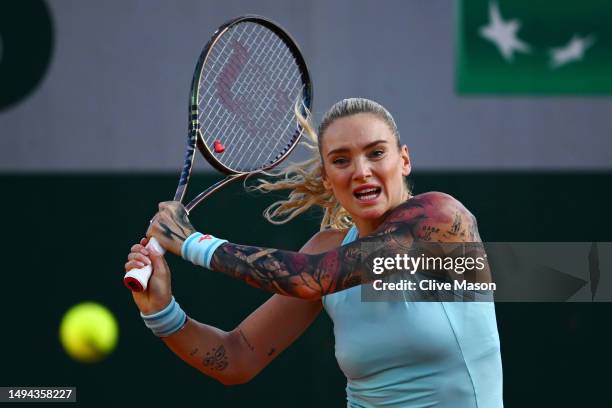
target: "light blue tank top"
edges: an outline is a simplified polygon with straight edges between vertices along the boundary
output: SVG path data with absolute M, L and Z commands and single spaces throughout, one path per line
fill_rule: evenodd
M 347 379 L 347 407 L 354 408 L 390 407 L 395 408 L 435 407 L 440 408 L 502 408 L 502 370 L 499 339 L 493 302 L 361 302 L 361 290 L 359 286 L 323 297 L 323 305 L 334 323 L 335 353 L 338 362 Z M 358 230 L 353 226 L 343 240 L 342 245 L 352 242 L 358 238 Z

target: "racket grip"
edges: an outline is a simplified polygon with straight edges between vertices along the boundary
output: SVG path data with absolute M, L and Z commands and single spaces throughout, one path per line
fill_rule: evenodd
M 123 281 L 125 286 L 133 292 L 141 292 L 147 290 L 148 282 L 152 273 L 152 265 L 146 265 L 142 268 L 136 269 L 132 269 L 125 274 Z M 147 249 L 151 249 L 162 255 L 166 252 L 165 251 L 155 238 L 151 238 L 146 246 Z

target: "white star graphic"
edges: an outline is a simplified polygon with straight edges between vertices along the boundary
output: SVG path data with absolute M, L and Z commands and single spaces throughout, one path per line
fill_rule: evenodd
M 582 60 L 587 49 L 591 47 L 595 41 L 594 35 L 590 35 L 582 38 L 575 33 L 566 46 L 550 49 L 551 58 L 550 65 L 553 70 L 571 62 Z
M 480 28 L 480 35 L 486 39 L 494 43 L 505 60 L 511 62 L 513 59 L 515 50 L 516 52 L 530 53 L 530 46 L 518 39 L 516 34 L 520 27 L 520 22 L 517 20 L 512 20 L 504 21 L 495 2 L 489 2 L 489 24 Z

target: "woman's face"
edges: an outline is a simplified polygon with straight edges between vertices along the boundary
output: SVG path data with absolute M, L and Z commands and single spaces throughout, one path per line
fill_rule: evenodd
M 404 177 L 410 173 L 411 167 L 406 145 L 398 149 L 396 139 L 388 125 L 374 114 L 361 113 L 339 119 L 331 123 L 322 136 L 321 152 L 323 161 L 323 180 L 325 188 L 332 191 L 337 200 L 352 216 L 356 223 L 360 220 L 367 222 L 376 222 L 389 210 L 396 207 L 408 197 L 404 184 Z

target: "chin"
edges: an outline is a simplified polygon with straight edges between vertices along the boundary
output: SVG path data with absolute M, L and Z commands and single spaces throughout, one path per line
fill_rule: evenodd
M 384 209 L 377 206 L 369 208 L 360 208 L 355 212 L 355 216 L 362 219 L 373 220 L 380 218 L 387 212 Z

